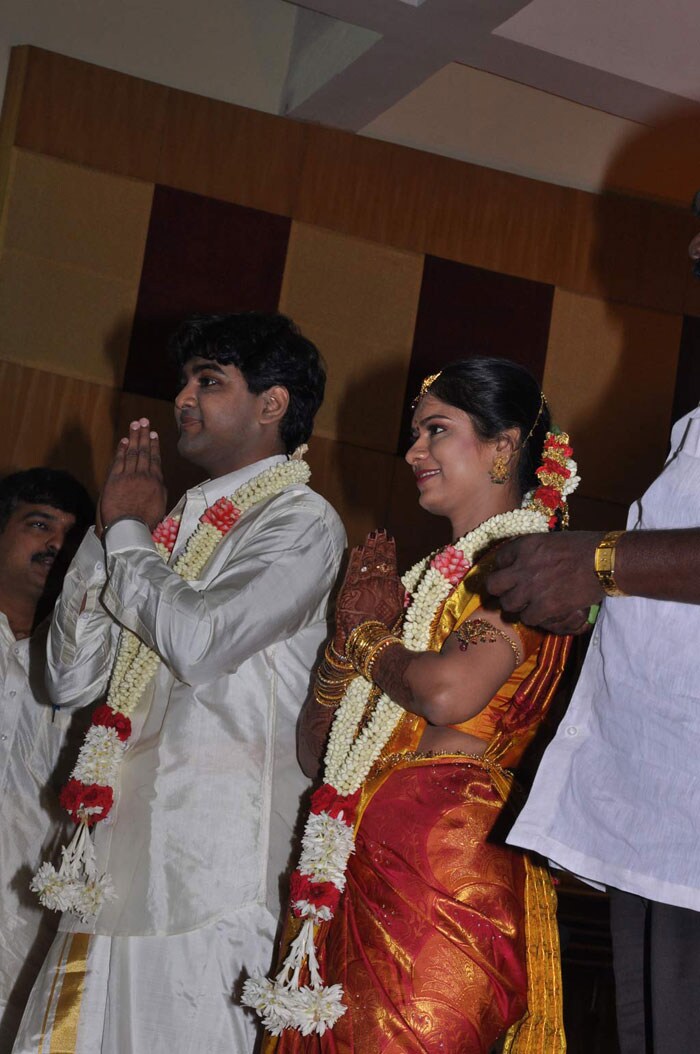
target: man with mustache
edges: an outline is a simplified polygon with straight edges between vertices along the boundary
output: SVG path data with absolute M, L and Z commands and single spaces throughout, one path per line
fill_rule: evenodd
M 146 417 L 133 422 L 118 449 L 100 499 L 102 538 L 90 531 L 70 568 L 51 631 L 50 660 L 53 699 L 66 705 L 90 701 L 110 686 L 104 719 L 126 737 L 109 785 L 115 804 L 94 826 L 97 875 L 108 873 L 115 892 L 90 914 L 66 911 L 22 1024 L 15 1051 L 59 1048 L 85 1054 L 244 1053 L 253 1049 L 257 1027 L 235 1000 L 247 975 L 270 968 L 279 914 L 279 884 L 288 866 L 300 799 L 307 786 L 295 757 L 296 722 L 326 630 L 326 605 L 346 542 L 343 527 L 331 506 L 306 486 L 307 470 L 296 449 L 308 439 L 325 388 L 325 371 L 316 348 L 283 316 L 253 312 L 193 318 L 178 330 L 171 345 L 180 373 L 180 390 L 174 402 L 180 454 L 210 477 L 187 493 L 152 538 L 166 508 L 158 440 Z M 146 646 L 129 665 L 117 643 L 123 626 Z M 83 764 L 79 781 L 102 788 Z
M 28 890 L 28 878 L 48 848 L 61 817 L 52 783 L 71 717 L 51 708 L 44 686 L 47 622 L 42 622 L 60 587 L 62 575 L 85 529 L 93 519 L 94 509 L 86 490 L 68 473 L 45 468 L 35 468 L 10 475 L 0 482 L 0 676 L 3 682 L 0 697 L 0 1050 L 9 1051 L 28 995 L 56 927 L 54 919 L 35 902 Z

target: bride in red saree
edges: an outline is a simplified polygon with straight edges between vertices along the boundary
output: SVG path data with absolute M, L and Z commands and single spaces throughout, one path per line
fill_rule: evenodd
M 503 844 L 499 821 L 514 791 L 512 774 L 549 706 L 562 674 L 571 639 L 536 631 L 506 619 L 483 588 L 489 549 L 504 537 L 559 527 L 566 516 L 566 497 L 578 481 L 566 435 L 551 433 L 547 402 L 528 372 L 505 360 L 474 359 L 454 364 L 424 382 L 413 415 L 413 441 L 406 458 L 414 472 L 423 508 L 451 519 L 454 542 L 398 579 L 393 541 L 378 531 L 353 553 L 338 603 L 336 632 L 318 674 L 315 697 L 305 708 L 300 727 L 300 759 L 312 774 L 333 719 L 322 788 L 314 795 L 299 866 L 292 879 L 291 912 L 284 943 L 285 966 L 275 982 L 247 982 L 246 1001 L 257 1009 L 270 1033 L 263 1048 L 266 1054 L 484 1054 L 495 1048 L 516 1054 L 556 1054 L 564 1050 L 554 891 L 546 869 Z M 332 838 L 351 838 L 341 853 Z

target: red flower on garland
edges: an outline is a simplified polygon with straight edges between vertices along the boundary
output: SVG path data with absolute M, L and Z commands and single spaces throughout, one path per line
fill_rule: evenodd
M 290 900 L 294 914 L 300 918 L 302 914 L 301 910 L 296 907 L 297 902 L 304 901 L 313 904 L 316 908 L 327 907 L 334 915 L 340 899 L 340 891 L 332 882 L 313 882 L 309 877 L 296 870 L 291 874 L 290 885 Z
M 337 791 L 330 784 L 324 783 L 312 794 L 310 809 L 311 813 L 316 814 L 324 812 L 333 818 L 337 818 L 343 811 L 343 819 L 350 827 L 354 820 L 355 811 L 360 795 L 359 790 L 348 796 L 339 795 Z
M 94 711 L 91 724 L 115 729 L 120 740 L 125 743 L 130 737 L 132 729 L 131 722 L 128 716 L 114 711 L 106 704 L 102 704 Z
M 464 555 L 452 545 L 448 545 L 437 554 L 431 562 L 430 566 L 441 574 L 451 585 L 457 586 L 471 566 Z
M 226 497 L 222 497 L 206 510 L 199 521 L 212 525 L 224 535 L 230 530 L 240 517 L 241 513 L 239 509 Z
M 171 554 L 174 547 L 179 529 L 180 521 L 172 517 L 165 517 L 156 527 L 152 533 L 152 539 L 157 544 L 162 544 Z
M 543 450 L 553 450 L 562 455 L 569 458 L 573 456 L 573 449 L 570 445 L 560 442 L 556 436 L 550 436 L 545 441 Z
M 539 501 L 547 508 L 555 510 L 560 506 L 562 500 L 560 492 L 553 487 L 541 486 L 535 491 L 534 498 L 535 502 Z
M 81 821 L 80 810 L 87 808 L 100 808 L 100 812 L 90 814 L 85 817 L 88 826 L 92 826 L 97 822 L 105 818 L 112 808 L 114 795 L 112 787 L 97 785 L 86 785 L 77 779 L 71 778 L 61 790 L 59 798 L 61 805 L 72 817 L 77 824 Z
M 536 471 L 536 475 L 540 477 L 549 473 L 560 475 L 564 479 L 568 479 L 571 474 L 570 470 L 565 466 L 550 458 L 545 458 L 542 464 Z

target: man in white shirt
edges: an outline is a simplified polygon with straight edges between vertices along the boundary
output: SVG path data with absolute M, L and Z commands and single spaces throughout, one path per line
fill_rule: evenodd
M 71 717 L 52 709 L 44 688 L 47 621 L 41 622 L 54 601 L 65 568 L 84 530 L 93 519 L 94 509 L 86 490 L 68 473 L 45 468 L 34 468 L 9 475 L 0 482 L 0 702 L 0 1051 L 10 1050 L 28 996 L 56 928 L 56 920 L 38 904 L 28 890 L 28 879 L 57 836 L 61 814 L 54 788 L 57 767 Z
M 175 404 L 180 453 L 213 477 L 187 493 L 174 512 L 182 517 L 170 562 L 164 562 L 150 535 L 166 509 L 157 440 L 146 419 L 131 423 L 129 438 L 121 441 L 100 501 L 103 540 L 90 531 L 69 572 L 52 628 L 49 656 L 52 695 L 62 704 L 86 702 L 106 690 L 120 627 L 131 629 L 162 660 L 135 709 L 110 815 L 94 826 L 98 873 L 109 873 L 116 894 L 88 921 L 66 914 L 31 999 L 15 1051 L 50 1050 L 49 1036 L 79 1054 L 243 1053 L 253 1049 L 257 1031 L 234 997 L 246 975 L 270 968 L 279 911 L 279 885 L 288 864 L 299 801 L 307 786 L 295 758 L 295 727 L 317 653 L 326 634 L 326 608 L 345 544 L 344 528 L 328 503 L 300 482 L 288 455 L 308 438 L 324 390 L 325 374 L 316 348 L 283 316 L 252 313 L 191 319 L 175 335 L 173 347 L 183 378 Z M 244 509 L 192 583 L 184 580 L 171 566 L 185 553 L 194 560 L 192 535 L 202 516 L 231 512 L 230 497 Z
M 668 459 L 661 474 L 630 511 L 626 532 L 576 532 L 514 540 L 499 550 L 488 585 L 505 609 L 527 622 L 563 632 L 585 630 L 588 607 L 604 599 L 577 687 L 557 734 L 544 755 L 526 805 L 507 841 L 535 850 L 580 877 L 609 887 L 620 1054 L 675 1054 L 698 1049 L 700 1030 L 700 689 L 697 658 L 700 641 L 700 406 L 674 425 Z M 700 235 L 690 245 L 691 258 L 700 259 Z

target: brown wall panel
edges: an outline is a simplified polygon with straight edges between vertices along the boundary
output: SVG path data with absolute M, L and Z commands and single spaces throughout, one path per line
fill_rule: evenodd
M 435 156 L 327 128 L 309 127 L 304 164 L 295 218 L 308 223 L 419 252 L 424 251 L 438 206 L 436 169 L 440 161 Z
M 336 509 L 345 525 L 350 546 L 356 545 L 363 541 L 369 531 L 386 524 L 388 500 L 395 461 L 394 456 L 364 449 L 314 435 L 310 441 L 308 459 L 312 471 L 311 486 L 325 497 Z
M 158 168 L 158 181 L 172 186 L 286 216 L 292 215 L 303 155 L 306 127 L 300 123 L 184 92 L 171 90 L 167 102 L 163 147 Z
M 179 323 L 194 313 L 227 312 L 258 310 L 274 312 L 277 308 L 285 263 L 290 222 L 287 218 L 163 186 L 157 186 L 154 195 L 140 287 L 124 380 L 125 389 L 157 398 L 168 398 L 176 392 L 177 377 L 167 350 L 168 339 Z
M 610 530 L 625 529 L 629 508 L 628 504 L 618 503 L 586 497 L 578 492 L 571 496 L 569 503 L 570 511 L 570 528 L 577 530 Z
M 683 310 L 688 271 L 687 246 L 691 235 L 690 218 L 686 210 L 616 194 L 595 195 L 581 191 L 569 191 L 566 213 L 560 217 L 561 254 L 557 267 L 556 284 L 561 288 L 623 303 L 678 313 Z
M 3 393 L 4 419 L 0 442 L 0 474 L 39 465 L 67 469 L 77 476 L 95 498 L 99 491 L 114 450 L 114 429 L 118 395 L 113 389 L 0 360 L 0 389 Z
M 28 57 L 24 74 L 22 101 L 18 116 L 15 145 L 115 173 L 155 182 L 162 139 L 168 90 L 163 86 L 63 56 L 31 47 L 27 49 Z
M 553 284 L 568 289 L 659 310 L 681 312 L 685 293 L 688 216 L 682 209 L 618 195 L 595 195 L 324 128 L 310 128 L 296 217 L 310 223 L 515 276 Z

